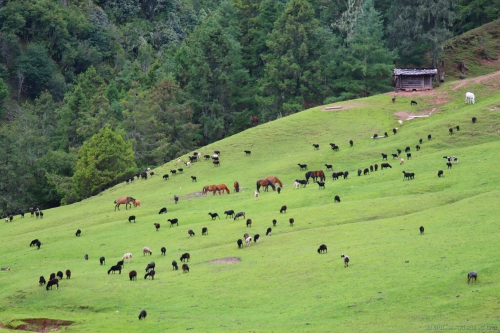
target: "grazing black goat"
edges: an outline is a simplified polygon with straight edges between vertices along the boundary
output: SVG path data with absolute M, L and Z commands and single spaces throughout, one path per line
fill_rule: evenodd
M 299 164 L 300 170 L 308 170 L 307 165 L 308 164 L 300 164 L 299 162 L 298 166 Z
M 40 286 L 41 286 L 47 283 L 46 282 L 46 281 L 44 277 L 42 276 L 40 276 L 39 281 Z
M 168 208 L 164 207 L 160 209 L 159 214 L 166 213 L 167 213 L 167 209 Z
M 239 213 L 235 214 L 234 219 L 235 220 L 241 218 L 239 217 L 244 217 L 245 219 L 245 212 L 237 212 Z
M 50 280 L 49 281 L 47 284 L 46 289 L 48 292 L 49 288 L 52 289 L 52 286 L 55 285 L 56 285 L 56 289 L 58 289 L 59 283 L 58 285 L 59 280 L 55 278 Z
M 283 205 L 280 210 L 280 213 L 286 213 L 287 207 L 286 205 Z
M 246 155 L 250 155 L 251 153 L 251 151 L 249 150 L 244 150 L 244 151 Z
M 128 220 L 129 224 L 131 221 L 134 221 L 134 224 L 136 222 L 136 218 L 133 214 L 132 216 L 129 216 Z
M 230 217 L 234 217 L 235 212 L 233 211 L 235 210 L 228 210 L 223 213 L 226 214 L 226 220 L 230 215 Z
M 172 261 L 173 270 L 178 270 L 178 265 L 176 261 L 174 261 L 176 260 Z
M 189 237 L 195 236 L 195 232 L 191 229 L 188 230 Z
M 192 181 L 196 181 L 195 182 L 197 181 L 197 177 L 195 176 L 191 176 Z
M 145 269 L 146 273 L 147 272 L 150 270 L 154 270 L 155 266 L 155 262 L 151 262 L 149 263 L 148 263 Z
M 176 218 L 172 219 L 168 219 L 168 220 L 171 224 L 170 225 L 171 228 L 173 225 L 177 225 L 178 227 L 178 219 Z
M 320 245 L 320 246 L 317 251 L 319 254 L 323 253 L 327 253 L 327 246 L 324 244 Z
M 180 260 L 181 262 L 188 261 L 189 263 L 190 255 L 189 253 L 185 253 L 181 255 Z
M 144 279 L 147 279 L 148 276 L 151 277 L 152 280 L 154 280 L 155 272 L 155 270 L 151 270 L 145 274 Z
M 119 274 L 121 274 L 122 266 L 120 265 L 116 265 L 112 266 L 108 271 L 108 274 L 110 274 L 110 272 L 114 272 L 112 273 L 115 274 L 115 271 L 119 271 Z
M 341 201 L 339 196 L 337 195 L 335 195 L 334 200 L 334 204 L 336 202 L 340 203 Z
M 142 310 L 139 315 L 139 320 L 144 319 L 146 318 L 147 314 L 146 310 Z
M 313 144 L 313 146 L 315 149 L 319 149 L 319 144 Z
M 437 177 L 442 177 L 444 175 L 444 171 L 443 170 L 439 170 L 437 175 L 439 176 Z
M 221 219 L 220 218 L 219 216 L 218 213 L 213 213 L 209 212 L 208 214 L 211 216 L 212 220 L 215 220 L 217 218 Z
M 325 164 L 325 166 L 327 169 L 328 170 L 333 170 L 332 167 L 333 169 L 333 165 L 329 164 Z
M 75 235 L 78 237 L 81 235 L 81 230 L 79 229 L 77 230 Z

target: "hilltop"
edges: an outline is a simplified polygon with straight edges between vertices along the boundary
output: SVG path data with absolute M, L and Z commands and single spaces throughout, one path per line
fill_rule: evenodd
M 129 331 L 176 332 L 187 330 L 198 332 L 236 331 L 275 332 L 411 332 L 463 325 L 497 329 L 500 324 L 496 311 L 500 272 L 497 261 L 498 233 L 499 162 L 500 100 L 498 76 L 445 83 L 437 91 L 398 95 L 394 104 L 388 94 L 318 107 L 258 126 L 197 150 L 203 155 L 220 149 L 220 168 L 203 159 L 188 168 L 174 160 L 154 170 L 153 178 L 120 184 L 96 196 L 71 205 L 45 211 L 43 220 L 16 216 L 12 222 L 0 225 L 1 266 L 11 268 L 0 273 L 0 332 L 22 325 L 25 318 L 46 318 L 71 321 L 68 331 L 117 332 Z M 305 179 L 297 163 L 308 164 L 309 170 L 325 170 L 324 164 L 333 164 L 333 171 L 349 171 L 349 178 L 333 181 L 328 170 L 325 191 L 312 182 L 300 190 L 293 187 L 294 179 Z M 382 162 L 381 153 L 390 154 L 410 146 L 412 156 L 400 166 L 399 159 L 388 158 L 392 168 L 357 177 L 356 171 Z M 38 276 L 71 269 L 72 279 L 61 281 L 59 290 L 47 291 L 38 285 Z M 285 185 L 281 193 L 261 191 L 258 200 L 253 195 L 256 180 L 272 175 L 279 177 Z M 203 185 L 225 183 L 231 188 L 235 180 L 244 188 L 240 193 L 201 195 Z M 141 200 L 141 207 L 114 211 L 114 199 L 127 195 Z M 106 274 L 125 252 L 133 252 L 132 262 L 126 263 L 122 274 Z M 239 250 L 235 242 L 246 232 L 261 235 L 261 241 Z M 171 262 L 190 252 L 190 273 L 172 270 Z M 245 227 L 245 220 L 226 219 L 222 213 L 227 210 L 245 211 L 253 227 Z M 154 281 L 142 279 L 145 266 L 155 260 L 157 273 Z M 183 166 L 184 172 L 164 181 L 161 175 Z M 465 91 L 475 92 L 476 105 L 464 104 Z M 467 271 L 477 270 L 478 282 L 467 286 Z M 447 169 L 443 156 L 456 156 L 459 161 Z M 264 235 L 274 218 L 279 222 L 269 238 Z M 212 259 L 239 258 L 231 264 L 211 263 Z M 36 237 L 43 243 L 40 250 L 27 246 Z M 138 281 L 129 281 L 128 272 L 133 269 L 139 272 Z M 415 173 L 415 180 L 403 180 L 402 170 Z M 137 320 L 141 308 L 149 311 L 146 321 Z M 350 266 L 344 269 L 341 254 L 350 255 Z M 320 243 L 328 245 L 328 254 L 317 254 Z M 151 247 L 153 256 L 141 256 L 143 246 Z M 370 137 L 388 131 L 389 137 L 375 140 Z M 179 218 L 179 226 L 169 227 L 170 218 Z M 217 212 L 222 219 L 211 220 L 208 212 Z M 430 116 L 407 120 L 406 114 Z M 339 152 L 331 151 L 328 143 L 338 144 Z M 99 266 L 99 256 L 106 256 L 106 266 Z M 286 215 L 278 212 L 283 204 L 289 206 Z M 327 106 L 341 106 L 340 110 L 324 111 Z M 201 227 L 208 227 L 208 236 L 201 236 Z M 137 223 L 128 223 L 128 216 L 135 215 Z M 168 249 L 164 258 L 159 251 L 163 245 Z M 335 195 L 341 196 L 342 203 L 332 202 Z M 197 232 L 195 237 L 188 237 L 189 228 Z M 167 207 L 167 214 L 157 214 L 162 207 Z M 445 170 L 442 178 L 436 177 L 439 169 Z M 451 135 L 447 129 L 461 127 Z M 421 150 L 414 150 L 422 137 Z M 83 230 L 80 237 L 74 236 L 77 229 Z M 425 226 L 425 233 L 420 235 L 419 226 Z M 418 101 L 418 106 L 410 106 L 410 100 Z M 181 197 L 176 205 L 173 200 L 174 195 Z M 158 232 L 152 224 L 162 224 Z M 294 218 L 293 228 L 287 219 Z

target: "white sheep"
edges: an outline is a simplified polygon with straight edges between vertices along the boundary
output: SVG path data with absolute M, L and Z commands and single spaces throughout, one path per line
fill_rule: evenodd
M 246 238 L 245 241 L 247 246 L 250 246 L 252 241 L 252 236 L 251 238 L 250 236 Z
M 471 104 L 475 104 L 475 95 L 471 92 L 467 92 L 466 95 L 465 99 L 465 103 Z
M 130 260 L 132 257 L 132 253 L 125 253 L 122 258 L 122 260 L 128 260 L 129 263 L 130 261 Z
M 298 182 L 294 182 L 295 189 L 298 189 L 300 185 L 300 183 Z
M 259 192 L 255 191 L 254 190 L 254 195 L 255 199 L 258 199 L 259 195 Z

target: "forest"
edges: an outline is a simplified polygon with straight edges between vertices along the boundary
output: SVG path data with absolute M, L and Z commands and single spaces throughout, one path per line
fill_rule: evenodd
M 39 206 L 44 209 L 72 203 L 96 194 L 148 167 L 153 167 L 253 126 L 250 117 L 257 117 L 260 123 L 272 121 L 314 106 L 391 91 L 392 71 L 395 67 L 436 67 L 446 40 L 499 18 L 500 0 L 207 0 L 0 0 L 0 153 L 2 157 L 0 189 L 0 215 L 6 215 L 31 206 Z

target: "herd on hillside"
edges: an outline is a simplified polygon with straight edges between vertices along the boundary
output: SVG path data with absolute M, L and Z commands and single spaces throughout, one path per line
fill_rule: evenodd
M 299 163 L 300 170 L 307 171 L 304 179 L 296 179 L 293 184 L 295 190 L 308 185 L 311 178 L 320 188 L 324 190 L 326 177 L 323 170 L 308 171 L 308 165 Z M 283 183 L 278 178 L 273 176 L 257 181 L 254 195 L 257 200 L 261 187 L 266 191 L 270 187 L 279 194 L 283 187 Z M 63 272 L 59 270 L 56 274 L 51 272 L 48 283 L 42 275 L 39 279 L 40 286 L 46 285 L 46 290 L 51 290 L 53 286 L 59 287 L 59 283 L 63 278 Z M 115 211 L 120 209 L 120 205 L 124 204 L 126 209 L 140 206 L 140 201 L 132 197 L 123 197 L 115 200 Z M 219 194 L 230 191 L 226 184 L 207 185 L 202 188 L 201 194 L 206 195 L 210 192 Z M 243 248 L 243 241 L 248 247 L 253 242 L 258 243 L 260 238 L 259 234 L 250 235 L 246 232 L 241 239 L 236 240 L 238 248 Z M 108 274 L 117 272 L 121 274 L 125 261 L 130 262 L 133 253 L 125 253 L 120 261 L 109 269 Z M 246 227 L 252 227 L 252 219 L 246 219 L 245 211 L 237 212 L 229 210 L 224 212 L 226 218 L 231 217 L 234 221 L 241 217 L 246 220 Z M 215 167 L 220 167 L 220 150 L 215 150 L 213 155 L 203 155 L 206 161 L 211 159 Z M 156 273 L 154 262 L 150 262 L 145 269 L 144 279 L 150 277 L 153 281 Z M 357 176 L 365 175 L 378 170 L 379 165 L 375 164 L 357 170 Z M 190 269 L 187 263 L 191 257 L 189 253 L 183 253 L 179 260 L 183 263 L 181 267 L 184 273 L 188 273 Z M 154 172 L 149 168 L 135 175 L 138 178 L 146 179 L 154 176 Z M 29 207 L 30 217 L 43 218 L 43 213 L 38 206 L 35 208 Z M 185 164 L 188 169 L 191 164 L 200 160 L 201 154 L 195 151 Z M 452 168 L 453 163 L 458 163 L 458 158 L 454 156 L 444 156 L 448 169 Z M 349 172 L 332 172 L 332 181 L 338 180 L 339 176 L 348 179 Z M 393 160 L 397 158 L 401 166 L 405 163 L 404 158 L 398 159 L 403 151 L 397 148 L 397 153 L 391 153 Z M 477 271 L 472 271 L 467 274 L 468 285 L 472 280 L 477 282 Z M 403 171 L 403 181 L 415 179 L 415 173 Z M 467 92 L 465 102 L 474 104 L 475 100 L 474 94 Z M 17 212 L 12 211 L 6 215 L 5 222 L 12 222 Z M 39 239 L 35 239 L 30 242 L 30 247 L 36 246 L 39 250 L 42 244 Z M 129 277 L 130 281 L 137 280 L 137 270 L 130 270 Z M 342 253 L 341 257 L 344 262 L 344 267 L 348 268 L 350 257 Z M 317 250 L 319 254 L 327 253 L 327 245 L 321 244 Z M 169 170 L 172 176 L 184 173 L 182 168 Z M 180 225 L 178 218 L 168 219 L 171 227 Z M 150 248 L 143 247 L 143 256 L 151 256 L 152 252 Z M 380 169 L 393 168 L 388 162 L 380 163 Z M 407 160 L 411 159 L 411 149 L 408 145 L 405 150 Z M 209 212 L 210 219 L 220 218 L 217 212 Z M 240 184 L 236 181 L 233 185 L 235 193 L 240 191 Z M 330 143 L 331 149 L 339 152 L 339 146 L 334 143 Z M 454 130 L 459 131 L 460 127 L 449 128 L 449 134 L 453 136 Z M 285 214 L 288 208 L 284 204 L 278 212 Z M 142 310 L 138 319 L 144 319 L 147 315 L 146 311 Z M 178 263 L 173 259 L 172 264 L 173 270 L 178 270 Z M 136 216 L 130 215 L 127 222 L 136 222 Z M 202 235 L 208 235 L 208 227 L 202 227 Z M 423 139 L 419 139 L 419 144 L 416 145 L 416 151 L 420 150 Z M 167 207 L 161 207 L 159 214 L 167 213 Z M 333 171 L 333 165 L 325 164 L 326 170 Z M 188 232 L 189 237 L 195 236 L 195 232 L 191 228 Z M 105 257 L 99 257 L 100 264 L 105 266 Z M 161 247 L 161 255 L 166 256 L 166 247 Z M 388 160 L 388 154 L 382 153 L 382 161 Z M 438 177 L 444 177 L 444 170 L 438 170 Z M 66 278 L 70 280 L 71 272 L 68 268 L 66 272 Z M 273 228 L 269 227 L 266 232 L 266 236 L 270 236 Z M 335 194 L 334 202 L 341 202 L 340 197 Z M 24 219 L 24 213 L 20 208 L 17 213 Z M 294 225 L 294 218 L 289 218 L 290 227 Z M 319 150 L 320 144 L 313 144 L 314 150 Z M 82 232 L 79 228 L 76 233 L 77 238 L 81 236 Z M 154 223 L 157 232 L 160 228 L 160 223 Z M 176 205 L 179 200 L 179 196 L 174 196 L 174 201 Z M 244 150 L 245 155 L 251 155 L 251 150 Z M 134 176 L 125 181 L 129 183 L 134 181 Z M 274 228 L 278 224 L 275 218 L 272 222 Z M 168 180 L 170 176 L 166 173 L 162 178 Z M 424 234 L 424 227 L 420 226 L 420 234 Z M 476 123 L 477 117 L 472 117 L 472 124 Z M 355 143 L 351 139 L 348 144 L 353 147 Z M 397 135 L 398 129 L 393 128 L 393 134 Z M 192 181 L 197 181 L 196 176 L 191 176 Z M 381 138 L 375 133 L 373 139 Z M 83 259 L 88 260 L 89 256 L 85 254 Z M 432 137 L 430 133 L 427 138 L 431 141 Z M 181 159 L 177 159 L 177 164 L 182 163 Z M 2 266 L 2 271 L 10 269 Z M 417 103 L 411 100 L 412 105 Z M 387 137 L 387 131 L 383 137 Z M 395 102 L 395 97 L 391 100 Z

